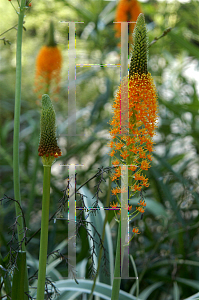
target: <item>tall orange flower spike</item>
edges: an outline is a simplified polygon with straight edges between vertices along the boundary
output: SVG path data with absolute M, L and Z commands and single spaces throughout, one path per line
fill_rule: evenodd
M 151 75 L 147 69 L 147 62 L 148 42 L 144 15 L 140 14 L 137 20 L 133 36 L 134 41 L 132 55 L 129 72 L 129 77 L 124 77 L 114 100 L 113 109 L 113 117 L 110 123 L 111 127 L 110 134 L 112 138 L 109 144 L 111 150 L 110 154 L 113 158 L 113 165 L 127 165 L 129 170 L 129 183 L 130 190 L 133 194 L 137 191 L 141 191 L 144 186 L 149 187 L 148 179 L 143 175 L 143 171 L 148 170 L 152 159 L 151 153 L 153 150 L 153 138 L 157 124 L 157 111 L 158 109 L 156 89 Z M 122 85 L 128 80 L 128 91 L 124 92 L 128 99 L 128 108 L 124 108 L 128 110 L 128 116 L 129 134 L 124 135 L 120 134 L 121 130 L 121 98 Z M 112 181 L 120 179 L 121 173 L 119 166 L 115 168 L 115 172 L 112 177 Z M 111 191 L 115 195 L 121 191 L 117 188 Z M 143 212 L 143 207 L 140 207 L 138 211 Z
M 51 93 L 57 94 L 59 91 L 59 86 L 61 77 L 60 77 L 62 62 L 62 56 L 60 51 L 54 39 L 54 27 L 52 22 L 51 21 L 49 32 L 47 45 L 43 46 L 40 50 L 37 57 L 36 62 L 35 88 L 35 91 L 38 97 L 38 98 L 42 98 L 42 94 L 53 94 Z
M 139 15 L 142 11 L 139 2 L 136 0 L 120 0 L 117 7 L 116 12 L 115 22 L 131 22 L 136 21 Z M 121 35 L 121 24 L 119 23 L 115 23 L 116 35 L 116 37 L 120 37 Z M 132 33 L 135 26 L 135 23 L 130 23 L 129 28 L 129 33 Z M 132 34 L 130 34 L 130 42 L 132 42 Z

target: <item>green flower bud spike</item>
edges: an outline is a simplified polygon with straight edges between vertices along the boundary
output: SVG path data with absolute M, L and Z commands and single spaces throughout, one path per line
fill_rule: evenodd
M 47 41 L 46 46 L 51 47 L 55 47 L 57 44 L 54 37 L 54 25 L 52 20 L 50 23 L 50 25 L 47 37 Z
M 130 64 L 129 74 L 129 78 L 135 74 L 136 73 L 140 75 L 149 73 L 148 72 L 147 67 L 148 44 L 148 40 L 146 27 L 145 22 L 144 14 L 140 13 L 137 19 L 135 28 L 133 34 L 133 45 L 132 56 Z
M 46 93 L 42 97 L 42 108 L 40 124 L 41 128 L 39 148 L 38 147 L 39 156 L 41 156 L 44 168 L 43 187 L 42 206 L 41 229 L 40 243 L 39 262 L 38 278 L 37 293 L 37 300 L 44 300 L 45 288 L 46 264 L 47 259 L 48 241 L 48 232 L 49 214 L 50 192 L 50 187 L 51 167 L 56 157 L 61 156 L 61 151 L 57 144 L 56 132 L 55 119 L 55 112 L 50 98 Z
M 45 93 L 42 97 L 42 108 L 40 124 L 41 130 L 40 137 L 40 141 L 38 150 L 39 154 L 42 158 L 43 165 L 51 167 L 56 157 L 61 156 L 61 151 L 57 144 L 56 132 L 55 117 L 55 112 L 51 101 L 49 96 Z

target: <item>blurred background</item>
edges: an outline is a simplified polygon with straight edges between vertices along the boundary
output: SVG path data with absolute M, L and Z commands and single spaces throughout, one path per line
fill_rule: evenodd
M 30 236 L 40 227 L 43 167 L 38 155 L 40 113 L 41 109 L 40 91 L 35 91 L 36 62 L 39 51 L 45 45 L 51 19 L 54 24 L 55 39 L 62 56 L 62 66 L 59 81 L 51 84 L 59 85 L 59 89 L 52 89 L 51 97 L 56 112 L 58 141 L 63 154 L 52 167 L 51 215 L 55 212 L 67 186 L 68 169 L 59 164 L 83 164 L 77 170 L 77 185 L 81 185 L 98 171 L 98 168 L 109 166 L 109 124 L 112 114 L 112 105 L 115 94 L 120 83 L 120 34 L 114 23 L 117 15 L 124 21 L 136 21 L 139 10 L 144 13 L 148 31 L 149 43 L 161 35 L 168 27 L 173 28 L 168 34 L 150 46 L 148 68 L 154 79 L 158 91 L 159 111 L 159 119 L 154 156 L 152 166 L 146 173 L 149 178 L 150 186 L 144 193 L 147 205 L 143 219 L 137 218 L 130 226 L 130 233 L 133 226 L 139 226 L 141 233 L 134 238 L 130 245 L 129 251 L 135 262 L 140 282 L 140 293 L 143 299 L 156 300 L 184 299 L 199 291 L 199 172 L 199 53 L 199 1 L 138 1 L 133 11 L 129 9 L 137 2 L 130 0 L 131 6 L 114 1 L 90 0 L 85 1 L 47 0 L 45 1 L 33 1 L 26 13 L 23 36 L 21 117 L 20 150 L 20 166 L 22 203 Z M 9 1 L 0 0 L 0 37 L 7 40 L 0 40 L 0 134 L 1 142 L 0 149 L 1 179 L 0 196 L 14 197 L 13 188 L 12 152 L 15 85 L 15 74 L 16 28 L 6 32 L 9 28 L 17 26 L 17 15 Z M 76 28 L 76 64 L 86 65 L 76 67 L 76 92 L 77 130 L 78 138 L 74 139 L 72 146 L 67 142 L 68 112 L 68 24 L 60 21 L 77 21 Z M 15 220 L 14 203 L 4 201 L 0 207 L 0 241 L 1 253 L 3 257 L 9 252 L 8 242 L 11 238 L 9 228 Z M 67 256 L 67 220 L 58 220 L 49 224 L 49 253 L 62 244 L 62 252 Z M 77 263 L 85 268 L 85 277 L 89 278 L 89 255 L 90 241 L 82 227 L 77 242 Z M 29 253 L 30 277 L 38 268 L 39 233 L 30 242 L 27 247 Z M 114 213 L 110 211 L 108 220 L 113 247 L 113 257 L 116 249 L 117 226 L 114 217 Z M 61 262 L 52 268 L 50 276 L 54 279 L 67 277 L 68 273 L 67 265 Z M 101 183 L 99 196 L 101 203 L 105 206 L 108 187 L 108 175 L 105 176 L 106 181 Z M 127 292 L 135 293 L 135 280 L 122 280 L 121 288 Z M 99 179 L 95 178 L 85 186 L 84 195 L 96 194 L 96 185 Z M 135 207 L 140 195 L 129 202 Z M 133 266 L 130 262 L 130 276 L 135 276 Z M 12 0 L 13 5 L 18 9 L 17 1 Z M 111 283 L 108 277 L 101 282 Z M 129 41 L 133 29 L 129 28 Z M 116 11 L 120 4 L 120 14 Z M 111 194 L 111 202 L 116 199 Z M 93 64 L 90 68 L 85 64 Z M 113 66 L 103 66 L 109 64 Z

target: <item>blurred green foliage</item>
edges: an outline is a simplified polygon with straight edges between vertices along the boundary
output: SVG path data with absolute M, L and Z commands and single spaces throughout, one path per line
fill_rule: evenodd
M 152 167 L 147 173 L 150 185 L 145 194 L 148 201 L 144 218 L 135 220 L 130 226 L 130 233 L 133 226 L 139 226 L 141 234 L 133 239 L 129 250 L 135 261 L 139 279 L 141 299 L 155 300 L 184 299 L 199 291 L 199 190 L 198 186 L 199 166 L 199 119 L 198 115 L 199 105 L 199 5 L 198 1 L 181 2 L 177 1 L 151 1 L 140 2 L 146 19 L 150 43 L 167 28 L 172 27 L 172 31 L 152 45 L 149 50 L 149 69 L 157 85 L 159 106 L 159 123 L 155 140 L 156 144 Z M 59 142 L 63 155 L 52 167 L 51 215 L 55 212 L 67 183 L 68 172 L 66 167 L 60 167 L 59 164 L 82 163 L 84 167 L 77 167 L 77 184 L 80 185 L 95 174 L 100 166 L 109 166 L 109 160 L 107 143 L 109 139 L 108 131 L 109 127 L 108 123 L 111 117 L 111 107 L 115 93 L 120 82 L 120 69 L 116 67 L 76 67 L 76 79 L 77 132 L 80 136 L 74 140 L 73 148 L 67 145 L 68 91 L 68 24 L 59 21 L 74 21 L 85 22 L 76 24 L 76 64 L 120 64 L 120 50 L 117 46 L 119 41 L 114 37 L 114 20 L 116 1 L 45 0 L 47 1 L 32 1 L 32 6 L 26 13 L 23 36 L 21 129 L 20 140 L 21 191 L 23 208 L 25 212 L 31 235 L 40 227 L 43 165 L 37 156 L 39 132 L 40 106 L 33 91 L 34 87 L 35 62 L 38 51 L 44 43 L 49 24 L 49 19 L 53 19 L 55 25 L 56 39 L 62 52 L 63 60 L 61 90 L 58 96 L 58 101 L 53 103 L 57 117 Z M 15 62 L 16 28 L 0 36 L 9 40 L 11 45 L 0 42 L 0 99 L 1 103 L 0 134 L 1 142 L 0 149 L 1 181 L 0 192 L 1 198 L 5 194 L 9 197 L 13 197 L 12 151 L 15 80 Z M 0 207 L 0 242 L 2 258 L 9 252 L 8 242 L 11 238 L 9 228 L 14 222 L 14 204 L 4 201 Z M 67 238 L 67 221 L 57 219 L 56 223 L 51 222 L 49 228 L 49 253 Z M 17 16 L 8 0 L 0 0 L 1 22 L 1 33 L 17 24 Z M 88 271 L 89 243 L 84 231 L 81 227 L 78 243 L 77 263 L 85 263 Z M 39 233 L 30 242 L 27 247 L 29 253 L 30 277 L 36 271 L 39 245 Z M 122 280 L 121 290 L 134 293 L 136 283 L 132 280 Z M 114 249 L 116 241 L 116 228 L 114 220 L 114 214 L 110 212 L 108 220 L 111 229 Z M 105 205 L 109 180 L 101 184 L 100 200 Z M 61 262 L 56 269 L 63 278 L 67 276 L 67 266 Z M 95 195 L 97 178 L 87 184 L 88 189 Z M 130 262 L 130 276 L 134 276 L 134 269 Z M 137 199 L 131 199 L 132 205 L 136 206 L 139 195 Z M 67 248 L 64 244 L 63 253 L 67 255 Z M 17 2 L 13 0 L 13 3 L 17 9 Z M 111 195 L 111 201 L 116 200 Z

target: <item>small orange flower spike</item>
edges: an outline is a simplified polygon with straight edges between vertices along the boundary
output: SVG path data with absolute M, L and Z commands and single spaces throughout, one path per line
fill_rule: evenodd
M 60 51 L 54 39 L 54 27 L 52 22 L 51 21 L 47 45 L 43 46 L 40 50 L 37 57 L 36 64 L 35 88 L 35 92 L 36 92 L 39 98 L 41 98 L 42 94 L 49 94 L 50 90 L 50 88 L 53 88 L 53 93 L 58 93 L 59 91 L 59 85 L 61 77 L 60 77 L 62 62 L 62 56 Z
M 125 22 L 132 21 L 130 22 L 136 21 L 139 15 L 142 11 L 139 2 L 136 0 L 120 0 L 117 7 L 116 12 L 115 22 Z M 119 23 L 115 23 L 116 35 L 116 37 L 120 37 L 121 35 L 121 24 Z M 129 26 L 129 30 L 130 42 L 132 43 L 132 33 L 135 26 L 135 23 L 131 23 Z

